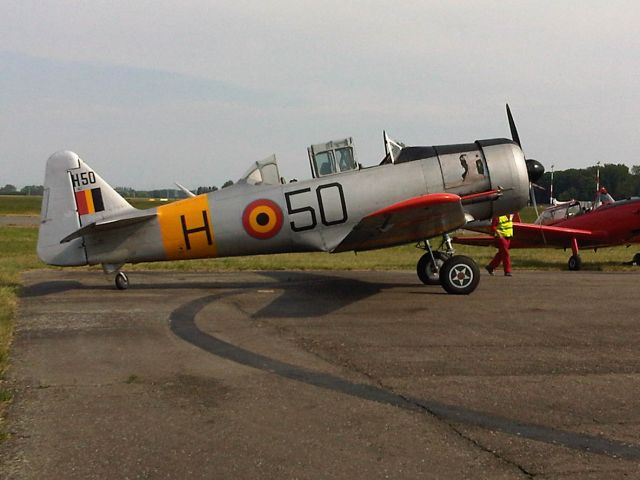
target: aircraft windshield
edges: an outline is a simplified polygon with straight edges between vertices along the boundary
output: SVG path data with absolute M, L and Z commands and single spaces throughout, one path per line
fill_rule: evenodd
M 572 201 L 555 207 L 551 207 L 542 212 L 535 222 L 536 224 L 545 225 L 552 225 L 556 223 L 581 214 L 584 212 L 579 201 Z
M 244 183 L 252 185 L 264 184 L 273 185 L 281 183 L 279 172 L 275 155 L 273 155 L 261 161 L 254 162 L 237 183 Z
M 356 170 L 358 166 L 355 158 L 352 138 L 331 141 L 321 144 L 311 145 L 308 149 L 309 158 L 311 163 L 311 167 L 314 178 L 320 177 L 331 174 Z
M 612 197 L 603 186 L 596 195 L 594 202 L 594 208 L 597 208 L 603 205 L 614 203 L 616 201 Z

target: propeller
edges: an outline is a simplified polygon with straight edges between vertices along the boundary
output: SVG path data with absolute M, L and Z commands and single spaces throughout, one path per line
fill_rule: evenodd
M 534 159 L 529 159 L 525 157 L 525 161 L 529 180 L 530 200 L 535 209 L 537 215 L 539 215 L 533 187 L 536 181 L 541 178 L 545 171 L 544 166 L 538 161 Z M 520 148 L 522 151 L 522 147 L 520 139 L 510 108 L 508 104 L 506 104 L 507 115 L 512 139 Z

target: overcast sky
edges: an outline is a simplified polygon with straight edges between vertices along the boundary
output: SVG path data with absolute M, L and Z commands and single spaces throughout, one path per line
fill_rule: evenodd
M 352 135 L 361 164 L 374 165 L 383 157 L 382 129 L 406 144 L 436 145 L 510 136 L 503 105 L 510 102 L 526 155 L 558 170 L 602 163 L 640 164 L 636 154 L 640 134 L 640 3 L 633 1 L 446 1 L 403 1 L 205 0 L 14 1 L 0 0 L 0 184 L 42 184 L 46 157 L 60 149 L 74 150 L 112 185 L 163 189 L 177 181 L 191 188 L 237 179 L 251 162 L 276 153 L 283 177 L 309 178 L 307 145 Z

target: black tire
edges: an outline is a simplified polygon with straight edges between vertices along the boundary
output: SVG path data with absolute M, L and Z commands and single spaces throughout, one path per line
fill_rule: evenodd
M 122 272 L 118 272 L 115 278 L 115 285 L 117 289 L 121 290 L 125 290 L 128 288 L 129 284 L 128 277 Z
M 434 267 L 431 256 L 427 251 L 419 260 L 417 264 L 417 274 L 422 283 L 429 285 L 436 285 L 440 284 L 439 272 L 445 262 L 450 257 L 442 252 L 433 252 L 433 256 L 436 262 L 437 270 Z
M 569 258 L 568 265 L 568 269 L 572 271 L 577 271 L 581 269 L 582 264 L 581 257 L 578 255 L 573 255 Z
M 474 260 L 466 256 L 458 255 L 450 258 L 444 263 L 440 271 L 440 282 L 442 286 L 448 293 L 453 294 L 465 295 L 473 292 L 479 284 L 480 278 L 480 273 L 477 265 Z
M 636 253 L 633 258 L 633 262 L 636 266 L 640 266 L 640 253 Z

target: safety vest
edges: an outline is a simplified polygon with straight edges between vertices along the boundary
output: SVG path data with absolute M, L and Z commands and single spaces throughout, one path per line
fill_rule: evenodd
M 509 238 L 513 236 L 513 223 L 512 221 L 513 215 L 507 215 L 498 217 L 498 223 L 496 227 L 496 233 L 502 237 Z

